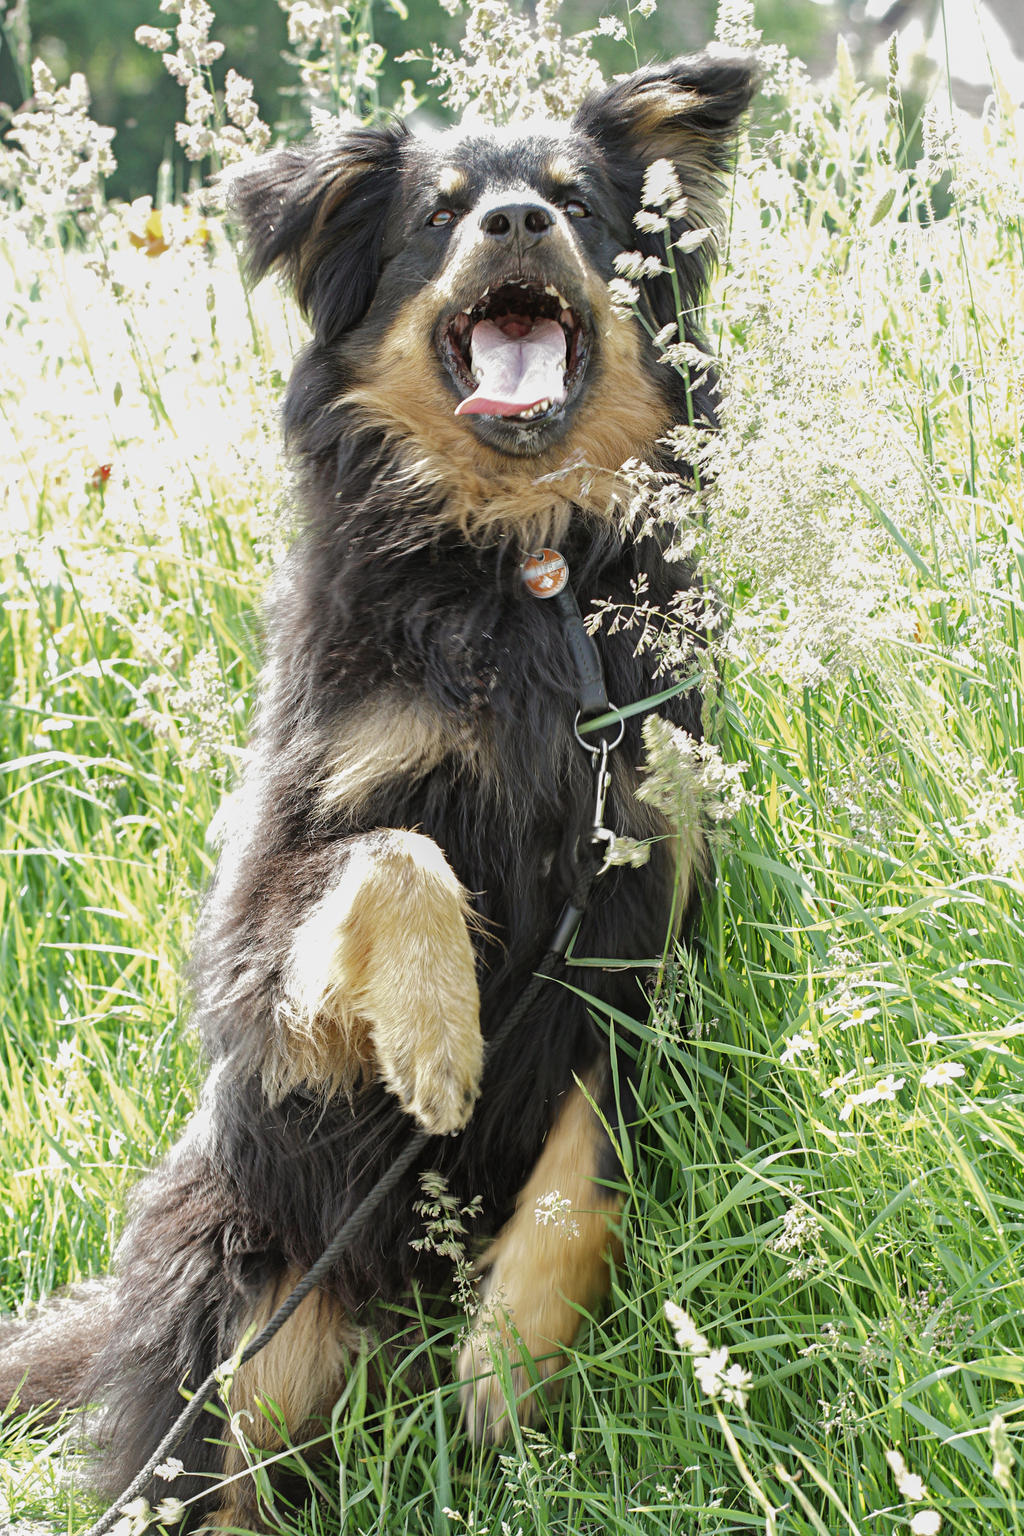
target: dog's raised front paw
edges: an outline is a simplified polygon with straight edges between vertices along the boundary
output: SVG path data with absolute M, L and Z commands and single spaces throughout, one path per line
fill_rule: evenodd
M 431 1134 L 455 1133 L 468 1123 L 479 1092 L 483 1055 L 474 954 L 468 932 L 466 894 L 434 841 L 418 833 L 391 831 L 383 835 L 370 856 L 369 867 L 351 911 L 345 942 L 356 985 L 356 1005 L 369 1021 L 371 1046 L 383 1080 L 409 1113 Z
M 414 1022 L 412 1017 L 405 1031 L 378 1026 L 371 1032 L 376 1055 L 385 1085 L 397 1096 L 405 1110 L 427 1131 L 434 1135 L 454 1134 L 465 1127 L 472 1115 L 479 1092 L 482 1061 L 482 1044 L 476 1010 L 460 1015 L 440 998 L 433 1007 L 422 1009 Z M 432 1049 L 428 1043 L 431 1038 L 436 1042 Z
M 388 829 L 351 840 L 339 879 L 307 916 L 295 935 L 280 1016 L 285 1029 L 284 1045 L 263 1075 L 270 1091 L 279 1094 L 301 1080 L 336 1092 L 375 1070 L 409 1113 L 431 1134 L 455 1133 L 467 1124 L 479 1092 L 483 1055 L 474 955 L 467 925 L 468 897 L 435 842 L 419 833 Z

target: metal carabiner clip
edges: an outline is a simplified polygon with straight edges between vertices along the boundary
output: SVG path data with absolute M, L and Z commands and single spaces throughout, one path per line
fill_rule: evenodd
M 582 736 L 579 729 L 581 712 L 577 711 L 573 728 L 578 744 L 591 756 L 595 783 L 595 797 L 590 840 L 593 848 L 604 846 L 604 857 L 596 877 L 603 875 L 613 864 L 617 841 L 616 834 L 605 824 L 604 817 L 611 774 L 608 764 L 609 755 L 622 743 L 625 730 L 625 721 L 620 716 L 618 734 L 611 740 L 604 738 L 593 744 Z M 610 711 L 616 707 L 610 704 Z
M 616 845 L 616 835 L 605 823 L 605 809 L 611 774 L 608 764 L 609 753 L 612 748 L 607 741 L 603 741 L 595 753 L 595 800 L 590 842 L 595 848 L 604 845 L 604 858 L 596 877 L 603 875 L 613 863 Z

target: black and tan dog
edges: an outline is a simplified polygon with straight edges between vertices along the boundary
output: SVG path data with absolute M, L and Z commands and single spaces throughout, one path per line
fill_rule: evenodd
M 613 1126 L 631 1118 L 625 1083 L 613 1093 L 601 1031 L 575 989 L 550 982 L 513 1036 L 484 1049 L 543 953 L 571 885 L 594 811 L 591 769 L 574 736 L 577 678 L 554 612 L 523 589 L 519 568 L 526 552 L 555 544 L 567 558 L 579 604 L 632 602 L 638 579 L 652 604 L 667 604 L 686 578 L 652 537 L 631 535 L 618 519 L 617 471 L 631 457 L 675 472 L 657 440 L 688 408 L 683 377 L 657 360 L 649 337 L 677 317 L 668 276 L 646 282 L 641 320 L 613 311 L 607 285 L 623 248 L 663 254 L 663 236 L 639 236 L 633 222 L 648 165 L 671 159 L 689 204 L 678 227 L 712 223 L 736 122 L 754 90 L 749 60 L 708 54 L 642 70 L 588 100 L 569 123 L 413 137 L 402 124 L 341 133 L 264 157 L 233 188 L 254 277 L 282 268 L 313 328 L 287 390 L 286 437 L 301 474 L 301 528 L 272 605 L 268 661 L 245 781 L 235 796 L 193 963 L 195 1014 L 211 1067 L 199 1115 L 137 1193 L 112 1276 L 0 1332 L 0 1401 L 96 1403 L 106 1485 L 114 1492 L 140 1468 L 196 1383 L 272 1310 L 386 1168 L 413 1122 L 432 1134 L 421 1163 L 389 1198 L 373 1233 L 232 1383 L 231 1408 L 249 1408 L 256 1444 L 277 1444 L 266 1402 L 297 1432 L 331 1407 L 375 1309 L 409 1294 L 413 1282 L 444 1288 L 444 1261 L 414 1246 L 419 1171 L 437 1168 L 460 1201 L 483 1197 L 480 1319 L 458 1362 L 471 1434 L 499 1439 L 510 1411 L 490 1366 L 494 1338 L 550 1376 L 586 1308 L 604 1293 L 615 1217 L 614 1159 L 593 1102 Z M 610 870 L 598 884 L 577 944 L 580 954 L 637 959 L 657 954 L 701 856 L 699 839 L 682 844 L 635 799 L 640 727 L 633 717 L 615 761 L 606 820 L 620 832 L 655 840 L 646 868 Z M 240 1453 L 216 1443 L 224 1423 L 207 1415 L 177 1453 L 190 1475 L 159 1489 L 189 1498 L 208 1479 L 241 1470 Z M 609 697 L 626 704 L 665 687 L 627 632 L 598 636 Z M 629 967 L 578 973 L 579 984 L 626 1013 L 644 1006 Z M 211 1523 L 251 1523 L 253 1484 L 242 1477 L 196 1506 Z M 711 259 L 707 243 L 678 258 L 680 296 L 689 337 Z M 574 1235 L 536 1220 L 537 1200 L 554 1191 L 572 1204 Z M 699 734 L 699 700 L 690 692 L 665 707 L 676 722 Z M 527 1368 L 515 1366 L 521 1418 L 535 1409 Z M 711 418 L 706 381 L 688 406 Z

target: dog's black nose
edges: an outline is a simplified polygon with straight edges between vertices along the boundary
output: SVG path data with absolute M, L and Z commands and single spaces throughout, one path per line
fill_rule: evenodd
M 551 209 L 539 202 L 518 202 L 490 208 L 480 216 L 480 225 L 485 235 L 503 244 L 515 244 L 524 249 L 537 244 L 554 224 L 555 218 Z

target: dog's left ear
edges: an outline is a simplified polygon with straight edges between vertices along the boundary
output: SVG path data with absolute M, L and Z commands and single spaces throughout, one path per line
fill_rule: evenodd
M 705 53 L 638 70 L 585 100 L 575 116 L 573 127 L 597 142 L 614 177 L 622 183 L 656 160 L 665 158 L 675 164 L 683 190 L 705 217 L 718 202 L 719 178 L 728 165 L 738 120 L 751 102 L 760 80 L 755 58 L 743 53 Z
M 224 196 L 228 209 L 243 227 L 245 238 L 244 264 L 248 280 L 256 282 L 274 267 L 284 272 L 319 341 L 328 343 L 359 322 L 369 306 L 380 272 L 382 243 L 389 211 L 397 193 L 402 149 L 410 134 L 401 121 L 384 127 L 342 131 L 276 150 L 224 179 Z

